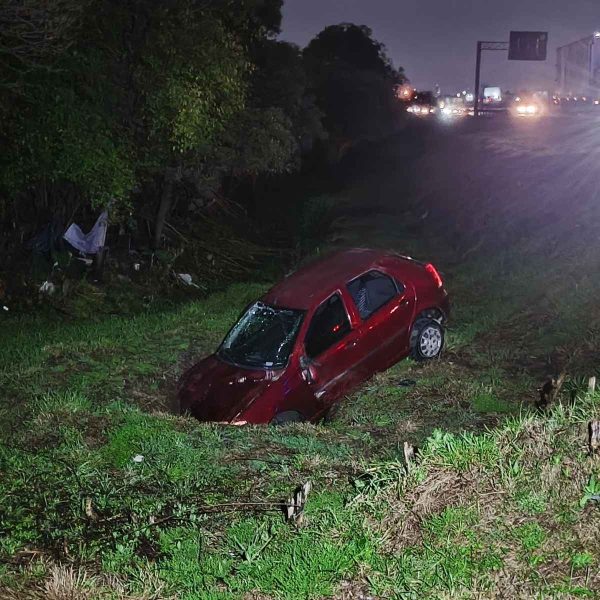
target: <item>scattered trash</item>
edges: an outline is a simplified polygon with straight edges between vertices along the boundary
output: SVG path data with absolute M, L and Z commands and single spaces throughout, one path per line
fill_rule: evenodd
M 56 287 L 52 282 L 48 281 L 44 281 L 44 283 L 40 286 L 39 291 L 40 293 L 49 295 L 53 295 L 56 291 Z
M 103 211 L 90 231 L 86 235 L 77 224 L 72 223 L 62 237 L 76 249 L 86 254 L 96 254 L 103 247 L 105 243 L 108 224 L 108 215 L 107 211 Z
M 135 271 L 140 271 L 141 265 L 140 263 L 135 263 L 134 262 L 133 267 Z
M 9 311 L 9 308 L 5 305 L 2 306 L 2 307 L 4 311 Z
M 133 460 L 134 463 L 141 463 L 144 461 L 144 457 L 145 456 L 137 454 L 139 455 L 135 455 L 132 460 Z
M 401 379 L 403 380 L 398 381 L 397 385 L 401 387 L 410 387 L 415 386 L 417 382 L 415 380 L 409 379 Z
M 594 495 L 589 498 L 590 501 L 599 502 L 600 502 L 600 495 Z
M 93 263 L 93 259 L 90 259 L 82 257 L 75 257 L 75 259 L 80 261 L 86 265 L 88 267 L 90 267 Z
M 184 283 L 189 286 L 195 287 L 199 289 L 198 285 L 194 283 L 191 275 L 187 273 L 177 273 L 177 277 Z

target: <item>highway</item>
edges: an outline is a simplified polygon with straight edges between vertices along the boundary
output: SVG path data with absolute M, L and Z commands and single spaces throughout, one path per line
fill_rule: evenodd
M 569 239 L 597 241 L 600 233 L 600 111 L 584 113 L 555 113 L 534 118 L 512 117 L 505 114 L 466 118 L 459 122 L 414 119 L 400 132 L 379 145 L 367 144 L 346 160 L 353 226 L 346 220 L 346 230 L 358 229 L 356 236 L 366 242 L 385 245 L 391 231 L 409 219 L 421 220 L 423 236 L 443 235 L 462 253 L 477 245 L 490 251 L 528 239 L 544 248 L 568 243 Z

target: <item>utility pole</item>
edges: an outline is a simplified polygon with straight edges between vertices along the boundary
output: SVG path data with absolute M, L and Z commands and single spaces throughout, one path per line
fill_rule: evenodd
M 474 116 L 477 117 L 479 116 L 479 108 L 480 86 L 481 55 L 482 53 L 482 42 L 478 40 L 477 45 L 476 70 L 475 82 L 474 95 Z
M 480 86 L 480 76 L 482 56 L 483 51 L 509 51 L 509 42 L 501 42 L 479 41 L 477 43 L 476 72 L 475 77 L 474 104 L 474 114 L 477 118 L 479 114 Z

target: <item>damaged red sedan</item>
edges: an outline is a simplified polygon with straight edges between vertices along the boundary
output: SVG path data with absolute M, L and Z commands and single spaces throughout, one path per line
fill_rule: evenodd
M 178 392 L 181 411 L 204 421 L 215 421 L 238 425 L 270 423 L 278 424 L 297 421 L 318 421 L 344 395 L 379 371 L 384 370 L 409 355 L 418 360 L 434 359 L 440 355 L 444 342 L 444 325 L 449 313 L 449 299 L 441 277 L 434 266 L 389 252 L 363 249 L 353 249 L 338 252 L 300 269 L 275 286 L 262 298 L 248 308 L 227 335 L 217 352 L 194 366 L 183 375 Z

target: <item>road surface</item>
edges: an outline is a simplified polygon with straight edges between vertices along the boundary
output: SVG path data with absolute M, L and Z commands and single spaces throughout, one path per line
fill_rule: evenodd
M 413 122 L 405 130 L 376 146 L 370 144 L 358 149 L 345 163 L 350 193 L 349 206 L 336 235 L 351 237 L 360 244 L 385 245 L 407 220 L 419 223 L 424 237 L 443 235 L 460 254 L 478 250 L 491 252 L 519 243 L 531 241 L 538 251 L 553 250 L 574 240 L 588 239 L 598 244 L 600 216 L 600 110 L 597 114 L 552 115 L 531 119 L 506 116 L 469 118 L 457 123 Z

